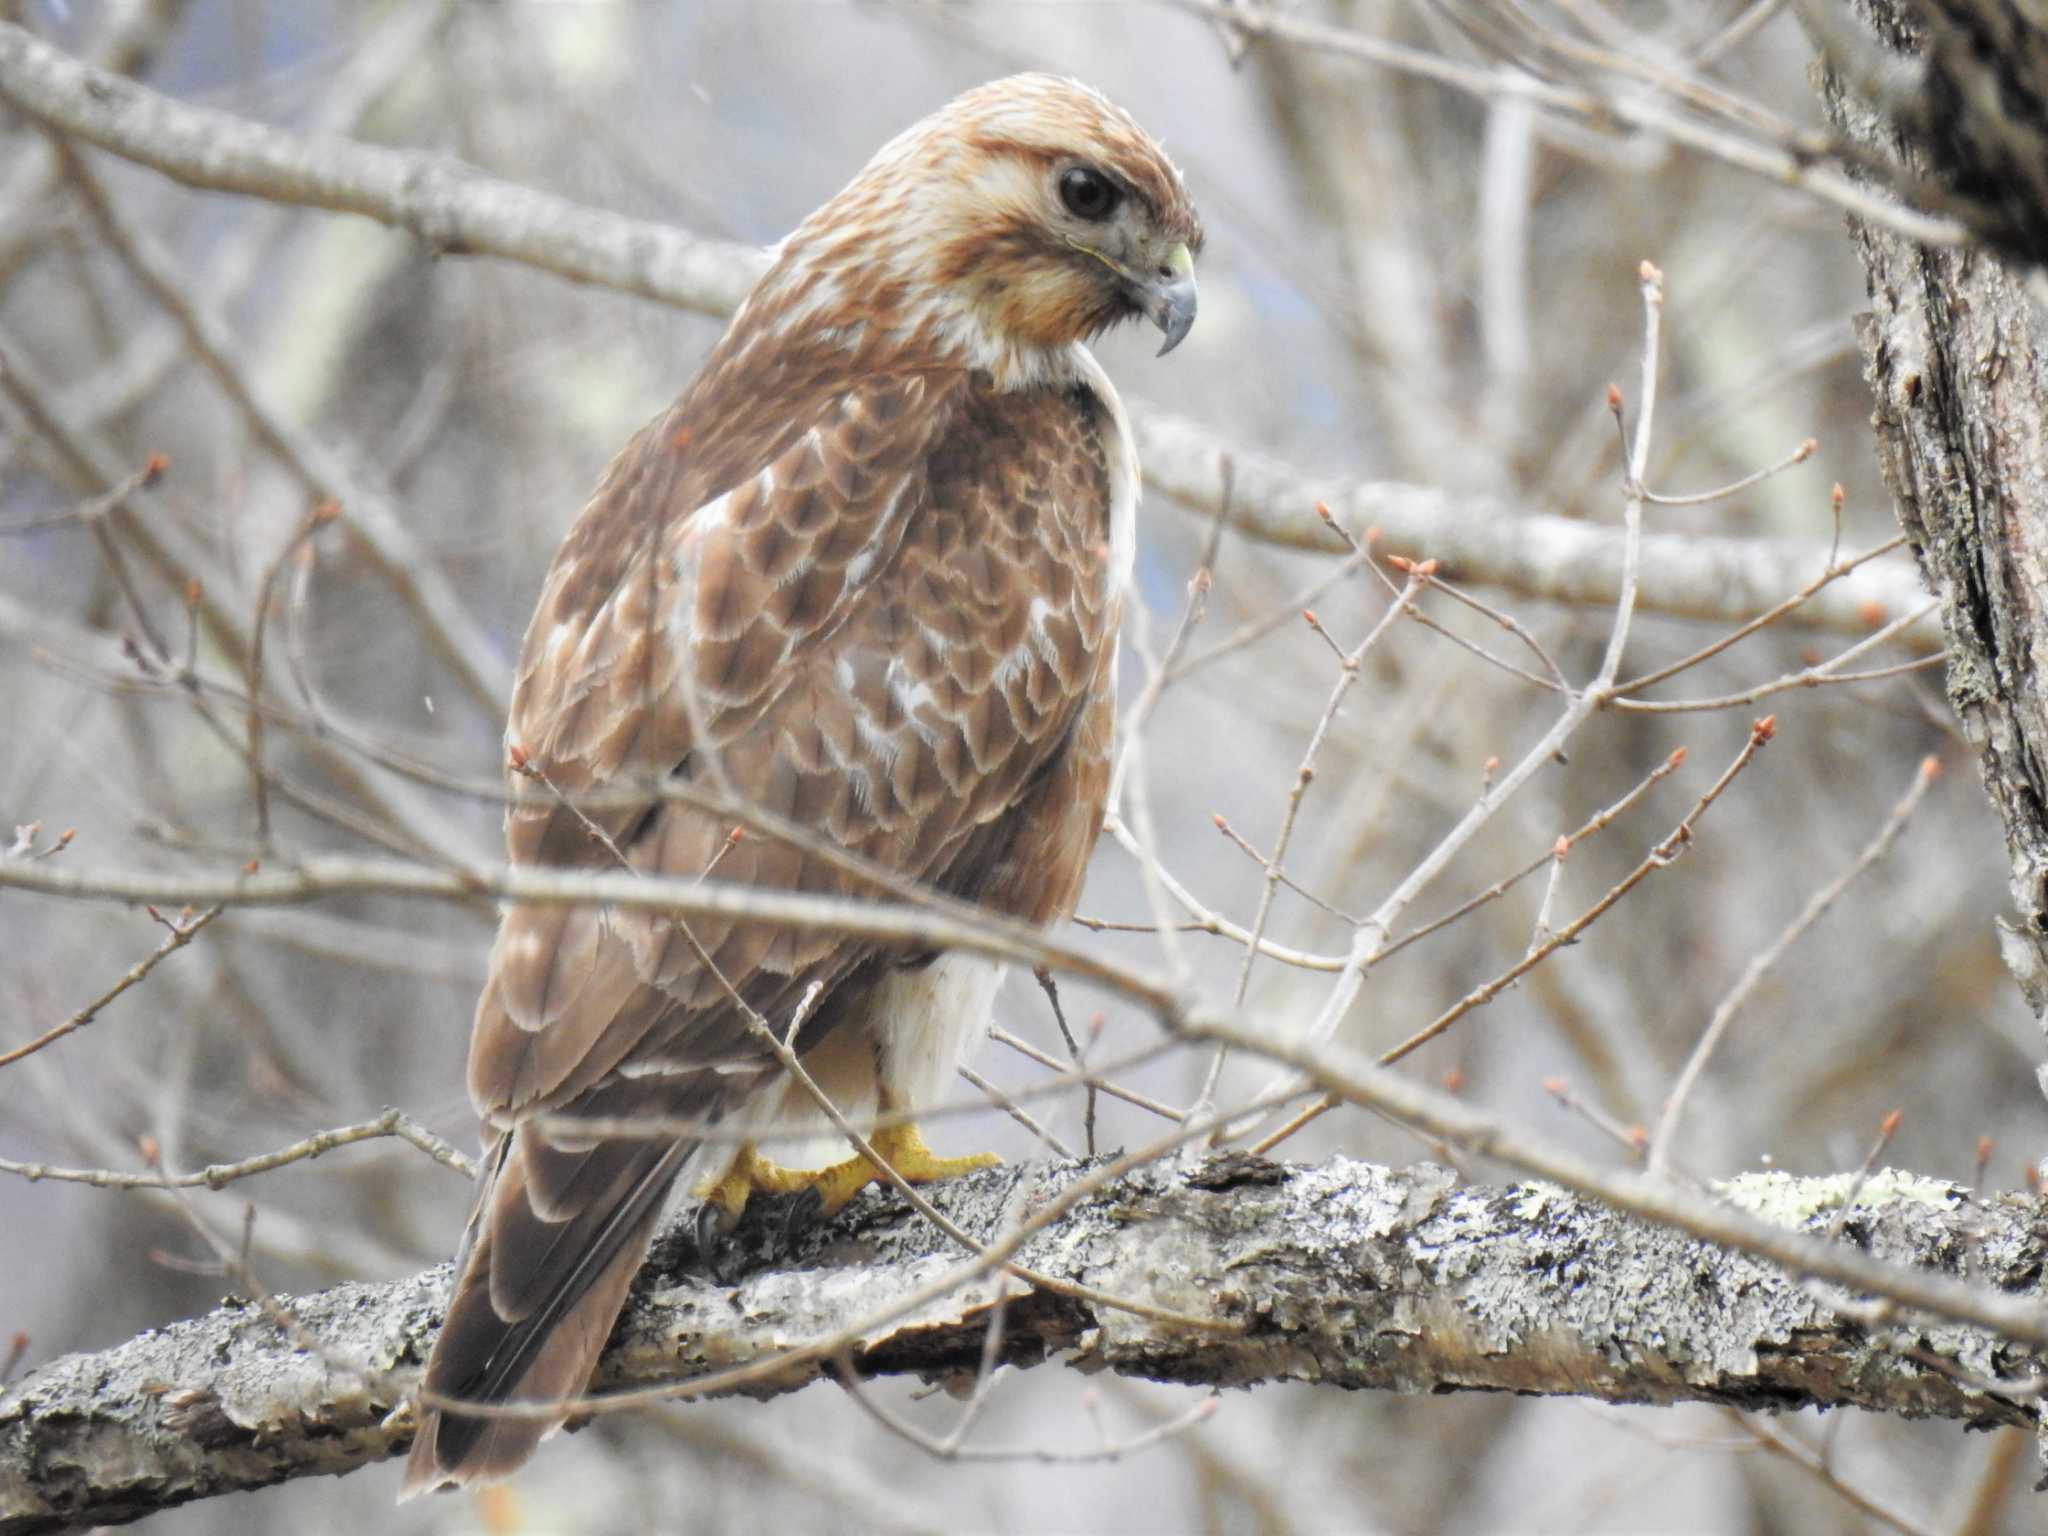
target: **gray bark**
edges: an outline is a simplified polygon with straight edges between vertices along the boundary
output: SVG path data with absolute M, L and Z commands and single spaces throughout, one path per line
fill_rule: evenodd
M 1875 104 L 1830 72 L 1822 91 L 1831 120 L 1855 142 L 1897 158 L 1911 175 L 1927 175 L 1967 208 L 1992 188 L 2003 203 L 1982 202 L 1976 226 L 2014 256 L 2012 265 L 1981 248 L 1935 249 L 1851 220 L 1873 306 L 1858 328 L 1871 383 L 1879 461 L 1940 610 L 1951 653 L 1948 694 L 1978 753 L 1985 785 L 2005 829 L 2016 918 L 2003 933 L 2005 954 L 2038 1018 L 2048 1016 L 2048 699 L 2041 686 L 2041 660 L 2048 636 L 2048 338 L 2019 250 L 2048 217 L 2039 207 L 2021 219 L 2009 201 L 2037 185 L 2012 176 L 2025 144 L 2044 144 L 2042 102 L 2048 95 L 2048 44 L 2012 5 L 1961 0 L 1915 5 L 1868 0 L 1860 7 L 1889 47 L 1918 54 L 1925 43 L 1907 22 L 1931 22 L 1938 40 L 1915 75 L 1889 77 L 1891 99 Z M 1976 24 L 2025 33 L 1977 47 Z
M 2043 1362 L 1978 1328 L 1942 1323 L 1883 1324 L 1871 1308 L 1777 1268 L 1546 1185 L 1462 1186 L 1436 1166 L 1394 1171 L 1346 1160 L 1296 1168 L 1231 1154 L 1143 1168 L 1096 1194 L 1029 1242 L 1018 1261 L 1051 1275 L 1242 1330 L 1206 1333 L 1054 1294 L 1012 1290 L 1002 1356 L 1020 1367 L 1048 1360 L 1160 1381 L 1243 1387 L 1277 1380 L 1412 1392 L 1481 1390 L 1585 1396 L 1616 1403 L 1712 1402 L 1768 1411 L 1827 1405 L 2038 1429 L 2039 1403 L 1992 1384 L 2039 1372 Z M 396 1283 L 347 1285 L 266 1308 L 242 1301 L 97 1353 L 60 1358 L 0 1398 L 0 1536 L 130 1520 L 178 1503 L 315 1474 L 340 1474 L 404 1451 L 412 1428 L 401 1404 L 437 1325 L 447 1266 Z M 985 1274 L 896 1320 L 863 1325 L 961 1262 L 961 1253 L 893 1196 L 871 1191 L 830 1222 L 792 1234 L 773 1205 L 751 1216 L 705 1265 L 679 1227 L 663 1237 L 603 1361 L 599 1389 L 675 1383 L 854 1328 L 853 1359 L 862 1373 L 956 1377 L 978 1368 L 997 1283 Z M 1947 1183 L 1882 1175 L 1866 1184 L 1838 1236 L 1888 1261 L 1932 1268 L 2019 1299 L 2042 1300 L 2048 1237 L 2030 1201 L 1977 1201 Z M 971 1232 L 992 1240 L 1009 1214 L 1071 1182 L 1088 1164 L 992 1168 L 933 1189 L 934 1202 Z M 1729 1193 L 1775 1219 L 1825 1230 L 1849 1180 L 1742 1180 Z M 747 1388 L 762 1396 L 798 1389 L 832 1370 L 828 1358 L 811 1358 Z M 1939 1370 L 1901 1353 L 1908 1347 L 1952 1364 Z

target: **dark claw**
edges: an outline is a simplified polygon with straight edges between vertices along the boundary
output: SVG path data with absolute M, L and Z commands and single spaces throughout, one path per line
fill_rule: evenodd
M 813 1185 L 796 1192 L 791 1198 L 782 1223 L 782 1234 L 785 1240 L 793 1242 L 822 1216 L 823 1196 Z
M 697 1261 L 703 1266 L 709 1269 L 712 1257 L 727 1228 L 723 1210 L 708 1200 L 697 1209 L 694 1225 L 694 1239 Z

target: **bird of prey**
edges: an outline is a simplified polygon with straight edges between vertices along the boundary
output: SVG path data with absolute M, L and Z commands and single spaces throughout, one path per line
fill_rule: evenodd
M 873 870 L 1035 924 L 1070 916 L 1105 811 L 1119 605 L 1133 564 L 1138 469 L 1123 407 L 1085 342 L 1127 317 L 1149 318 L 1173 348 L 1194 322 L 1200 225 L 1178 171 L 1127 113 L 1075 81 L 1027 74 L 972 89 L 900 135 L 784 241 L 691 384 L 614 459 L 554 558 L 525 641 L 506 733 L 516 788 L 505 829 L 512 862 L 709 879 L 783 892 L 874 897 Z M 802 1016 L 794 1048 L 847 1116 L 903 1111 L 932 1102 L 985 1022 L 1000 971 L 986 960 L 735 918 L 683 918 L 649 908 L 512 903 L 502 915 L 475 1021 L 467 1076 L 487 1147 L 443 1328 L 431 1354 L 404 1494 L 502 1477 L 523 1463 L 548 1422 L 462 1415 L 451 1403 L 555 1402 L 583 1392 L 672 1188 L 735 1217 L 753 1191 L 812 1189 L 830 1211 L 875 1177 L 858 1157 L 815 1170 L 778 1166 L 749 1139 L 807 1108 L 762 1039 Z M 905 1179 L 930 1180 L 994 1160 L 935 1157 L 911 1123 L 870 1139 Z M 668 1138 L 577 1132 L 570 1117 L 682 1122 Z M 783 828 L 737 836 L 712 794 L 736 796 Z

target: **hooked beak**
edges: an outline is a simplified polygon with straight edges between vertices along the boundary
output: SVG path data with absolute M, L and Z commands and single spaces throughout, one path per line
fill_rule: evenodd
M 1197 288 L 1194 276 L 1192 253 L 1183 241 L 1172 247 L 1156 271 L 1145 275 L 1132 274 L 1127 277 L 1132 298 L 1143 314 L 1163 332 L 1165 339 L 1158 355 L 1162 356 L 1174 349 L 1190 331 L 1197 314 Z

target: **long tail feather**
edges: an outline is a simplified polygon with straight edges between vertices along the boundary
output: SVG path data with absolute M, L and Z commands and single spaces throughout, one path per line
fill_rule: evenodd
M 427 1364 L 422 1386 L 437 1397 L 477 1403 L 542 1402 L 573 1397 L 584 1391 L 635 1276 L 670 1188 L 691 1149 L 689 1144 L 614 1142 L 574 1151 L 557 1149 L 522 1131 L 508 1134 L 487 1166 L 442 1328 Z M 474 1417 L 446 1409 L 424 1408 L 400 1493 L 400 1502 L 439 1487 L 493 1481 L 514 1472 L 561 1419 Z M 534 1210 L 537 1186 L 557 1191 L 593 1183 L 554 1220 Z M 541 1205 L 559 1211 L 560 1197 Z

